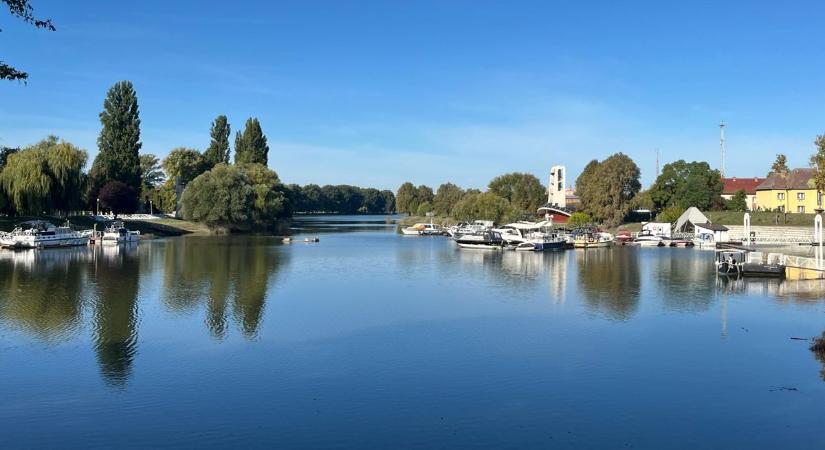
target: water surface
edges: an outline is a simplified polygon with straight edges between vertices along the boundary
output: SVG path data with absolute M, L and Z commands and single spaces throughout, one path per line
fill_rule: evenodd
M 788 338 L 817 336 L 825 329 L 821 285 L 758 280 L 728 281 L 714 276 L 711 253 L 691 249 L 623 248 L 568 251 L 542 254 L 461 250 L 445 238 L 403 237 L 382 217 L 300 217 L 296 237 L 320 236 L 318 244 L 282 244 L 278 239 L 258 236 L 184 237 L 142 242 L 138 246 L 0 253 L 0 443 L 2 447 L 140 447 L 419 448 L 617 448 L 825 448 L 819 417 L 825 398 L 824 366 L 808 351 L 808 343 Z

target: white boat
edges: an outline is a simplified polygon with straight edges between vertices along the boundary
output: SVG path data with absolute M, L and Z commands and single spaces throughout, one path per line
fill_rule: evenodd
M 138 242 L 140 238 L 140 232 L 136 231 L 128 230 L 121 221 L 114 221 L 102 233 L 100 239 L 103 244 L 116 244 Z
M 505 244 L 501 237 L 500 233 L 491 230 L 478 233 L 461 235 L 460 237 L 456 238 L 457 245 L 462 248 L 475 249 L 498 250 L 503 249 Z
M 633 243 L 642 247 L 662 247 L 666 245 L 663 237 L 652 233 L 648 231 L 642 231 L 633 241 Z
M 462 222 L 446 230 L 447 234 L 454 238 L 459 237 L 463 235 L 480 233 L 492 229 L 494 225 L 493 221 L 481 220 L 477 220 L 471 223 Z
M 15 249 L 25 249 L 42 248 L 65 247 L 88 245 L 90 236 L 89 233 L 85 232 L 76 231 L 67 226 L 56 226 L 48 222 L 36 220 L 20 223 L 12 232 L 3 234 L 0 238 L 0 247 Z
M 545 235 L 538 237 L 533 237 L 526 241 L 519 244 L 515 247 L 515 251 L 535 251 L 558 250 L 563 249 L 566 243 L 565 239 L 561 237 L 553 235 Z
M 515 247 L 522 243 L 539 240 L 543 240 L 550 235 L 556 236 L 552 228 L 552 222 L 548 221 L 538 222 L 519 221 L 507 224 L 499 228 L 495 228 L 492 230 L 499 232 L 508 246 Z
M 598 232 L 593 232 L 589 233 L 583 233 L 576 236 L 573 243 L 574 248 L 580 248 L 584 249 L 591 248 L 600 248 L 613 246 L 614 241 L 613 237 L 610 233 Z
M 431 223 L 417 223 L 410 227 L 406 227 L 401 230 L 404 235 L 426 236 L 439 235 L 444 233 L 443 229 L 439 226 Z

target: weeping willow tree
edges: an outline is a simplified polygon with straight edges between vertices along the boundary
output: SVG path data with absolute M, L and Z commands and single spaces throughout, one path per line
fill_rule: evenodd
M 58 140 L 54 135 L 9 156 L 5 166 L 0 174 L 0 184 L 14 210 L 19 214 L 67 213 L 78 208 L 81 204 L 81 195 L 86 180 L 82 170 L 86 163 L 87 157 L 86 152 L 67 142 Z

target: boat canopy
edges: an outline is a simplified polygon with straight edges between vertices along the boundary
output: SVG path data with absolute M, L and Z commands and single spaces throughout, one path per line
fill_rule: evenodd
M 504 225 L 502 228 L 512 228 L 522 230 L 529 230 L 538 229 L 546 227 L 552 227 L 552 221 L 530 222 L 524 221 L 516 222 Z

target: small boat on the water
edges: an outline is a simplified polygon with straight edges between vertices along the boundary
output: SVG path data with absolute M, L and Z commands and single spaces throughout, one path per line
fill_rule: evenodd
M 445 232 L 440 226 L 430 223 L 417 223 L 410 227 L 401 228 L 402 234 L 406 235 L 425 236 L 441 235 Z
M 642 247 L 661 247 L 665 246 L 664 238 L 661 236 L 655 235 L 649 231 L 642 231 L 633 241 L 633 243 Z
M 477 233 L 462 235 L 455 240 L 457 245 L 462 248 L 473 249 L 499 250 L 504 248 L 505 243 L 499 232 L 490 230 Z
M 619 230 L 616 235 L 615 241 L 620 245 L 624 245 L 632 243 L 633 241 L 632 235 L 630 231 L 626 230 Z
M 88 245 L 90 237 L 90 233 L 84 232 L 76 231 L 67 226 L 56 226 L 48 222 L 38 220 L 20 223 L 12 232 L 0 234 L 0 247 L 14 249 L 24 249 L 66 247 Z
M 574 237 L 573 246 L 575 248 L 587 249 L 592 248 L 600 248 L 611 247 L 614 242 L 613 236 L 609 233 L 601 232 L 587 232 L 578 234 Z
M 476 220 L 471 223 L 461 222 L 444 230 L 446 234 L 451 237 L 456 238 L 462 235 L 479 233 L 493 228 L 494 223 L 492 221 L 482 220 Z
M 106 244 L 111 244 L 134 243 L 139 241 L 140 237 L 140 231 L 135 231 L 127 229 L 122 221 L 114 221 L 109 226 L 104 229 L 100 238 L 101 243 Z
M 729 276 L 758 277 L 779 277 L 781 278 L 785 276 L 785 266 L 782 262 L 782 256 L 779 254 L 769 253 L 765 255 L 761 252 L 736 249 L 722 249 L 715 252 L 715 265 L 718 273 Z

